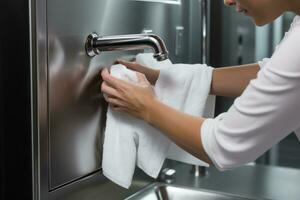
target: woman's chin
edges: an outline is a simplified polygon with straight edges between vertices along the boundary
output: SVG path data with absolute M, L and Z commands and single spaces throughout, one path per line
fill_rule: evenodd
M 255 25 L 259 26 L 263 26 L 269 23 L 270 22 L 260 19 L 253 18 L 253 20 L 255 24 Z
M 263 26 L 273 22 L 274 21 L 283 14 L 281 13 L 276 13 L 272 15 L 266 15 L 262 16 L 262 15 L 258 17 L 252 16 L 252 18 L 254 22 L 257 26 Z

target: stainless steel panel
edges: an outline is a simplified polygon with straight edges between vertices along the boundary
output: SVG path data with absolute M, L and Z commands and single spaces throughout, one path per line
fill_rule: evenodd
M 151 185 L 139 192 L 126 199 L 127 200 L 187 200 L 185 199 L 192 200 L 200 200 L 198 199 L 205 200 L 246 200 L 250 198 L 247 198 L 230 194 L 222 193 L 200 189 L 178 186 L 166 184 L 156 183 L 158 184 L 153 184 Z
M 254 199 L 275 199 L 282 200 L 280 199 L 298 200 L 300 195 L 299 185 L 300 175 L 300 170 L 296 169 L 280 167 L 258 165 L 250 166 L 243 166 L 235 169 L 222 172 L 213 167 L 209 167 L 207 176 L 200 178 L 195 178 L 190 172 L 191 167 L 185 164 L 178 163 L 178 165 L 173 167 L 176 171 L 173 184 L 183 186 L 200 188 L 214 191 L 218 191 L 230 194 L 234 194 Z
M 160 35 L 165 41 L 168 49 L 173 50 L 175 43 L 175 26 L 182 26 L 181 4 L 169 4 L 123 0 L 52 0 L 47 2 L 47 39 L 48 61 L 47 65 L 48 87 L 49 137 L 49 174 L 50 190 L 52 190 L 93 173 L 101 168 L 101 162 L 103 129 L 105 125 L 105 114 L 106 106 L 100 93 L 100 84 L 99 73 L 103 66 L 111 64 L 117 57 L 126 56 L 133 56 L 136 52 L 104 52 L 93 58 L 86 56 L 84 47 L 86 36 L 92 32 L 96 32 L 101 35 L 114 35 L 140 33 L 145 29 L 151 29 L 156 34 Z M 174 57 L 174 51 L 170 51 L 170 58 Z
M 136 0 L 134 1 L 139 1 L 143 2 L 141 1 L 148 2 L 163 3 L 170 4 L 180 4 L 181 2 L 181 0 Z

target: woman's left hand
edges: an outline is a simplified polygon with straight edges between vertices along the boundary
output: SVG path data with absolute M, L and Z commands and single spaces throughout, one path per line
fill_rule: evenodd
M 123 80 L 118 79 L 110 75 L 108 69 L 102 69 L 101 75 L 103 79 L 101 86 L 101 91 L 107 95 L 105 98 L 108 103 L 112 106 L 113 110 L 118 111 L 125 112 L 134 116 L 142 119 L 148 122 L 149 109 L 149 105 L 155 100 L 155 96 L 154 91 L 151 85 L 146 78 L 144 74 L 136 72 L 138 79 L 138 84 L 134 84 Z

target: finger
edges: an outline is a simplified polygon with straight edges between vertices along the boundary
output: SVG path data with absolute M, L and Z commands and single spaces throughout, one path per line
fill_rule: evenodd
M 115 96 L 111 96 L 107 94 L 105 94 L 105 99 L 110 98 L 117 98 Z
M 112 98 L 114 96 L 110 96 L 106 94 L 103 95 L 106 102 L 107 102 L 107 100 L 108 98 Z
M 123 60 L 118 60 L 118 63 L 123 65 L 130 69 L 131 69 L 135 70 L 140 68 L 141 66 L 141 65 L 135 62 L 131 62 Z
M 119 107 L 119 106 L 111 104 L 109 104 L 109 105 L 113 111 L 118 111 L 122 109 Z
M 110 75 L 107 69 L 104 69 L 101 74 L 102 78 L 106 83 L 107 81 L 107 85 L 109 85 L 118 90 L 119 89 L 125 89 L 131 86 L 132 84 L 129 83 L 123 80 L 119 79 L 116 78 Z
M 117 112 L 124 112 L 128 113 L 128 110 L 122 107 L 111 105 L 113 110 Z
M 117 98 L 122 98 L 121 94 L 119 94 L 119 93 L 115 88 L 111 87 L 104 81 L 103 83 L 102 81 L 101 87 L 101 91 L 107 95 L 110 96 L 119 97 Z
M 150 84 L 146 77 L 143 73 L 136 72 L 136 73 L 138 80 L 139 83 L 144 83 L 150 85 Z
M 113 106 L 112 109 L 117 112 L 121 112 L 129 114 L 133 116 L 134 116 L 136 115 L 132 113 L 128 108 L 124 107 L 117 106 Z
M 127 106 L 126 102 L 123 101 L 117 98 L 109 97 L 107 97 L 107 102 L 112 105 L 114 106 L 121 107 L 127 107 Z
M 107 68 L 105 68 L 101 70 L 101 74 L 102 80 L 105 75 L 106 77 L 108 73 L 109 76 L 109 72 Z

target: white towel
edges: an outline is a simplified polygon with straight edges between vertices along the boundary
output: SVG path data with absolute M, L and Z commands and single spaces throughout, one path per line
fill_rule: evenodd
M 102 166 L 104 175 L 116 183 L 126 188 L 130 187 L 136 164 L 149 175 L 156 178 L 160 170 L 167 155 L 170 146 L 172 142 L 156 129 L 143 121 L 132 117 L 123 113 L 116 113 L 109 108 L 108 109 L 104 143 Z M 211 83 L 212 68 L 205 65 L 188 65 L 180 64 L 172 65 L 171 61 L 166 61 L 162 64 L 153 61 L 152 66 L 161 69 L 160 75 L 154 88 L 157 98 L 164 103 L 174 108 L 195 116 L 200 116 L 203 114 Z M 116 65 L 111 67 L 111 74 L 116 77 L 125 80 L 137 83 L 137 78 L 135 73 L 121 65 Z M 147 62 L 150 54 L 137 55 L 137 62 L 150 66 Z
M 192 102 L 189 106 L 196 105 L 200 106 L 197 112 L 195 109 L 195 116 L 214 117 L 214 109 L 215 97 L 210 95 L 206 100 L 206 94 L 209 93 L 210 88 L 209 84 L 211 83 L 212 72 L 212 68 L 203 68 L 201 73 L 202 77 L 197 77 L 204 83 L 201 91 L 197 94 L 189 94 L 189 98 Z M 136 57 L 136 62 L 145 66 L 152 67 L 150 68 L 158 69 L 162 70 L 159 80 L 164 80 L 168 76 L 175 78 L 179 75 L 176 74 L 180 71 L 174 69 L 170 71 L 167 67 L 171 67 L 172 63 L 169 59 L 165 60 L 166 61 L 159 62 L 153 57 L 153 53 L 145 53 L 143 54 L 138 54 Z M 168 150 L 167 154 L 167 158 L 170 159 L 190 164 L 208 167 L 209 165 L 201 160 L 195 157 L 178 146 L 174 143 L 172 143 Z M 180 82 L 175 80 L 172 87 L 181 89 L 177 92 L 181 93 L 185 91 L 181 91 L 182 86 Z M 198 67 L 206 67 L 203 65 L 181 65 L 181 67 L 191 67 L 189 66 Z M 202 111 L 203 109 L 204 101 L 206 101 L 205 108 L 204 112 Z M 156 87 L 160 87 L 159 81 L 156 85 Z M 190 92 L 193 92 L 194 88 L 190 88 Z M 168 95 L 165 97 L 169 97 L 173 98 L 172 95 Z M 166 101 L 173 101 L 172 100 L 164 100 L 167 105 Z M 195 88 L 198 88 L 197 82 L 196 84 Z M 171 87 L 171 84 L 167 86 L 167 87 Z M 186 113 L 192 114 L 187 111 Z M 167 91 L 168 94 L 171 91 Z M 192 81 L 194 79 L 189 79 Z M 177 65 L 173 65 L 177 67 Z
M 135 166 L 136 164 L 150 176 L 156 179 L 165 159 L 165 155 L 168 149 L 170 143 L 168 139 L 156 129 L 145 122 L 123 113 L 116 113 L 109 107 L 107 114 L 107 118 L 104 141 L 102 164 L 103 174 L 112 181 L 126 188 L 130 186 L 134 172 Z M 114 76 L 121 79 L 137 83 L 137 78 L 135 73 L 122 65 L 115 65 L 110 68 L 110 73 Z

